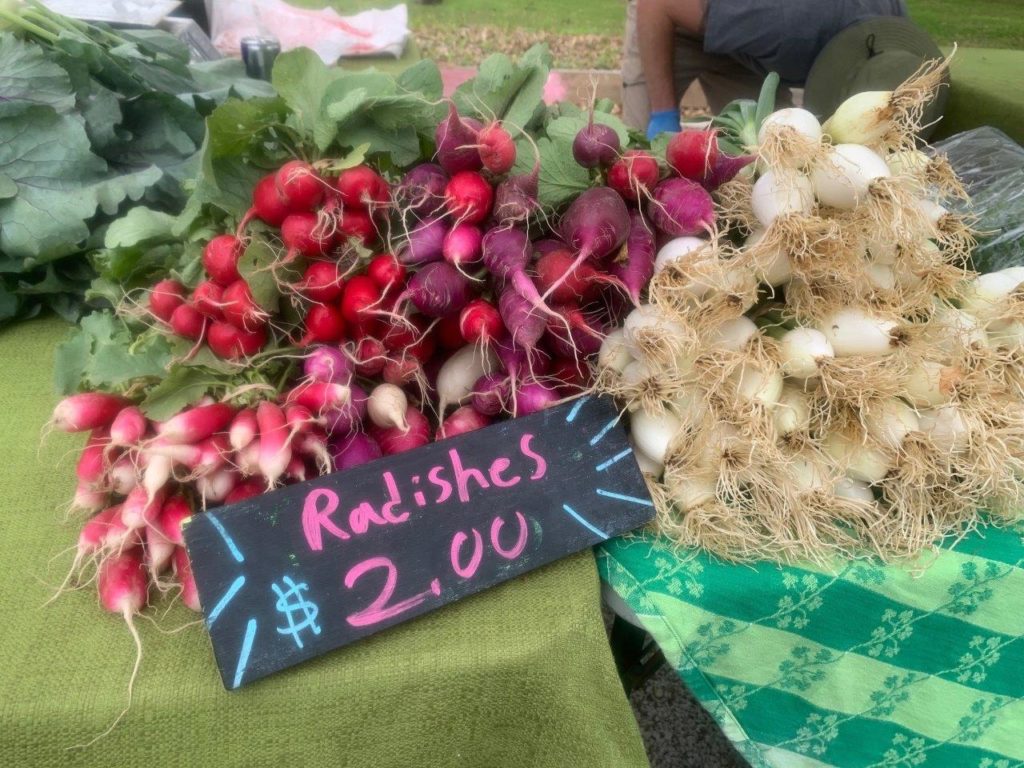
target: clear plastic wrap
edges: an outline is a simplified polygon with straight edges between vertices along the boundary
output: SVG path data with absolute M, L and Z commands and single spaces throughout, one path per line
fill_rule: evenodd
M 934 150 L 945 154 L 972 197 L 969 204 L 961 203 L 952 207 L 958 211 L 972 213 L 976 218 L 975 228 L 979 233 L 978 244 L 973 256 L 975 270 L 989 272 L 1012 266 L 1024 265 L 1024 149 L 1001 131 L 992 127 L 982 127 L 955 135 L 934 145 Z

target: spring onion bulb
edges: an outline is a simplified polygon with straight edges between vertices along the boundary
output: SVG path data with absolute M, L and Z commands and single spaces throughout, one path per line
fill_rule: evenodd
M 788 476 L 795 491 L 802 494 L 821 493 L 828 492 L 830 485 L 826 471 L 822 465 L 822 460 L 809 451 L 802 451 L 790 457 L 787 464 Z
M 770 406 L 775 404 L 781 395 L 784 382 L 782 374 L 777 370 L 767 370 L 760 365 L 752 362 L 741 364 L 730 376 L 730 380 L 735 384 L 737 397 L 742 401 L 752 403 L 758 403 Z
M 935 325 L 943 330 L 942 350 L 952 353 L 957 345 L 970 348 L 986 348 L 989 344 L 989 340 L 984 328 L 974 316 L 966 312 L 944 304 L 939 304 L 932 316 L 932 320 Z
M 653 414 L 641 408 L 631 415 L 631 434 L 638 449 L 654 461 L 663 465 L 670 445 L 682 426 L 681 421 L 674 415 L 666 411 L 659 414 Z
M 883 141 L 893 126 L 889 117 L 892 91 L 867 91 L 855 94 L 845 100 L 823 126 L 824 132 L 829 135 L 834 143 L 848 143 L 868 145 L 874 145 Z
M 881 451 L 867 445 L 860 439 L 841 431 L 831 432 L 823 441 L 821 449 L 837 464 L 845 469 L 847 477 L 871 484 L 879 482 L 886 476 L 891 468 L 890 458 Z
M 732 425 L 726 422 L 716 422 L 701 438 L 702 443 L 699 464 L 701 468 L 716 472 L 720 470 L 723 459 L 730 453 L 734 452 L 741 447 L 742 438 L 739 431 Z
M 963 310 L 973 315 L 992 329 L 999 330 L 1000 326 L 1008 324 L 1008 320 L 1003 317 L 1006 301 L 1022 282 L 1014 270 L 1002 270 L 980 275 L 971 282 L 964 294 L 961 304 Z
M 796 328 L 783 334 L 780 340 L 780 360 L 784 374 L 799 379 L 808 379 L 819 375 L 821 361 L 835 357 L 835 353 L 831 344 L 825 334 L 813 328 Z
M 659 274 L 670 264 L 681 260 L 690 254 L 695 252 L 707 245 L 707 241 L 696 237 L 685 236 L 673 239 L 664 244 L 658 252 L 655 259 L 654 274 Z
M 688 476 L 672 483 L 672 497 L 673 501 L 680 511 L 685 513 L 705 504 L 713 502 L 717 495 L 715 478 L 707 473 L 700 475 Z
M 875 504 L 875 497 L 870 485 L 862 481 L 852 479 L 847 477 L 843 477 L 835 481 L 833 488 L 833 492 L 836 497 L 847 500 L 856 502 L 860 502 L 871 505 Z
M 664 469 L 663 465 L 655 461 L 636 448 L 634 443 L 634 453 L 637 463 L 642 474 L 651 476 L 656 480 L 660 478 L 663 473 Z
M 810 427 L 811 411 L 810 402 L 806 394 L 800 388 L 786 383 L 772 411 L 772 418 L 778 434 L 782 437 L 800 433 L 806 433 Z
M 679 339 L 684 338 L 686 334 L 685 328 L 678 322 L 670 318 L 658 308 L 649 304 L 643 304 L 632 311 L 625 319 L 623 324 L 624 342 L 629 353 L 636 358 L 641 358 L 644 354 L 644 342 L 652 340 L 657 341 L 674 338 Z
M 951 453 L 959 453 L 965 451 L 969 446 L 971 438 L 970 428 L 960 409 L 954 405 L 946 405 L 936 409 L 922 412 L 920 416 L 921 429 L 931 438 L 932 442 L 938 449 L 947 451 Z
M 885 264 L 890 265 L 895 264 L 897 260 L 898 250 L 896 242 L 892 239 L 887 239 L 883 237 L 869 237 L 866 243 L 868 255 L 871 261 L 876 264 Z
M 916 411 L 901 400 L 896 398 L 891 398 L 884 401 L 873 408 L 864 417 L 865 426 L 869 435 L 883 445 L 898 450 L 902 445 L 907 435 L 920 429 L 920 423 Z
M 928 167 L 931 161 L 929 156 L 919 150 L 902 150 L 887 155 L 885 160 L 890 170 L 893 175 L 918 174 L 923 173 Z
M 990 331 L 988 335 L 990 343 L 993 347 L 1010 350 L 1019 350 L 1024 349 L 1024 322 L 1020 321 L 1013 321 L 1002 326 L 997 330 Z
M 923 360 L 911 366 L 903 394 L 912 406 L 919 408 L 928 408 L 937 406 L 949 401 L 960 378 L 958 369 L 933 360 Z
M 816 197 L 822 204 L 843 210 L 852 210 L 867 199 L 872 181 L 890 176 L 889 168 L 881 157 L 869 148 L 858 144 L 838 144 L 824 156 L 812 171 L 811 180 Z
M 683 386 L 674 391 L 669 402 L 683 422 L 693 424 L 701 422 L 709 414 L 708 397 L 707 391 L 697 386 Z
M 730 351 L 739 351 L 760 331 L 755 323 L 745 316 L 741 316 L 724 322 L 708 333 L 706 341 L 709 348 Z
M 625 332 L 621 329 L 615 329 L 607 334 L 601 345 L 598 355 L 598 364 L 601 369 L 610 369 L 621 374 L 626 367 L 633 359 L 625 339 Z
M 772 136 L 788 130 L 811 143 L 820 143 L 823 135 L 821 124 L 813 114 L 807 110 L 800 108 L 785 108 L 772 113 L 764 120 L 758 133 L 758 144 L 763 145 Z
M 751 194 L 751 207 L 755 216 L 762 225 L 767 227 L 779 217 L 789 214 L 809 214 L 814 208 L 814 194 L 810 178 L 801 174 L 784 174 L 768 171 L 755 182 Z
M 861 310 L 852 307 L 838 310 L 819 323 L 819 329 L 830 343 L 837 357 L 856 355 L 875 357 L 891 354 L 899 344 L 898 324 L 894 321 L 877 318 Z
M 763 265 L 759 266 L 756 272 L 756 276 L 759 282 L 775 287 L 785 284 L 792 278 L 792 262 L 784 249 L 778 247 L 764 259 Z M 745 247 L 750 248 L 755 246 L 763 239 L 766 230 L 760 228 L 753 231 L 745 241 Z
M 893 290 L 896 286 L 897 282 L 895 270 L 891 264 L 870 263 L 865 266 L 864 276 L 867 282 L 871 287 L 881 290 Z
M 622 383 L 628 387 L 641 387 L 645 381 L 654 376 L 654 372 L 646 362 L 639 360 L 633 360 L 623 368 L 621 375 Z

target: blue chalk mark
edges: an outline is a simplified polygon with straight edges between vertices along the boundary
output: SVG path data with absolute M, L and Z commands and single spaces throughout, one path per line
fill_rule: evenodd
M 242 554 L 235 544 L 232 538 L 228 533 L 221 522 L 212 513 L 208 512 L 203 516 L 206 517 L 221 535 L 235 560 L 240 563 L 244 562 L 244 558 Z
M 624 458 L 632 453 L 632 448 L 628 447 L 611 458 L 596 466 L 596 471 L 603 471 L 615 463 Z
M 576 417 L 585 403 L 589 400 L 589 396 L 586 396 L 579 399 L 575 404 L 566 417 L 566 422 L 569 423 L 573 422 Z
M 284 613 L 289 626 L 276 628 L 279 634 L 291 634 L 299 650 L 304 647 L 300 635 L 301 631 L 308 628 L 312 630 L 315 635 L 320 635 L 322 629 L 315 623 L 319 610 L 317 604 L 303 597 L 301 592 L 310 590 L 307 583 L 303 582 L 296 584 L 292 578 L 286 575 L 282 581 L 288 589 L 283 591 L 276 582 L 270 585 L 278 597 L 275 607 L 280 612 Z M 292 614 L 303 613 L 303 619 L 297 624 Z
M 611 421 L 602 428 L 600 432 L 595 435 L 590 441 L 590 446 L 595 446 L 611 429 L 619 423 L 621 415 L 616 415 Z
M 654 503 L 650 500 L 616 493 L 602 489 L 597 489 L 596 492 L 599 495 L 624 501 L 640 504 L 644 506 L 653 507 Z
M 248 622 L 232 686 L 232 688 L 237 688 L 241 685 L 242 678 L 247 666 L 255 635 L 257 628 L 257 620 L 251 617 Z
M 245 583 L 246 580 L 244 575 L 237 577 L 214 607 L 207 617 L 207 626 L 211 627 L 221 613 Z
M 584 518 L 567 504 L 563 504 L 563 509 L 578 521 L 582 525 L 603 539 L 610 539 L 609 535 L 596 527 Z

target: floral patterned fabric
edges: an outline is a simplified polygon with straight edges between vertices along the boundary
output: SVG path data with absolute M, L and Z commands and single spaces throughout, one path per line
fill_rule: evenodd
M 908 768 L 1024 768 L 1024 530 L 1024 522 L 1015 528 L 978 531 L 908 567 L 851 562 L 831 571 L 813 566 L 783 567 L 773 564 L 738 565 L 721 562 L 702 552 L 675 552 L 668 540 L 646 533 L 605 543 L 598 555 L 602 576 L 634 611 L 686 683 L 752 766 L 816 768 L 822 766 Z

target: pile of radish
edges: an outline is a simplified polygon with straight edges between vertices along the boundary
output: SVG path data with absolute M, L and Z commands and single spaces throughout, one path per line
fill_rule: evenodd
M 678 236 L 661 244 L 647 298 L 603 341 L 597 385 L 620 398 L 631 413 L 631 434 L 658 505 L 660 528 L 684 546 L 702 545 L 727 558 L 829 559 L 836 555 L 907 556 L 981 521 L 1018 514 L 1024 472 L 1024 268 L 978 276 L 966 267 L 973 238 L 964 220 L 942 207 L 947 196 L 964 193 L 945 160 L 916 150 L 913 138 L 924 102 L 940 81 L 941 67 L 928 69 L 892 93 L 861 94 L 844 103 L 824 125 L 804 109 L 784 109 L 767 116 L 750 151 L 757 159 L 717 192 L 719 226 L 706 238 L 662 228 Z M 706 182 L 722 164 L 738 162 L 720 155 L 713 130 L 677 133 L 667 146 L 667 161 L 680 178 Z

